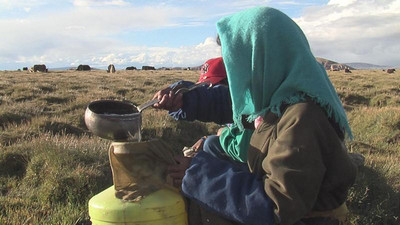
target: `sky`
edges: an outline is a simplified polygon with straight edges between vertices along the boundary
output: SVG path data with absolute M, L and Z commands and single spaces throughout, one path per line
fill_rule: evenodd
M 199 66 L 207 60 L 221 55 L 220 48 L 214 40 L 217 34 L 215 24 L 220 18 L 251 7 L 260 6 L 269 6 L 280 10 L 293 19 L 302 29 L 307 37 L 314 55 L 341 63 L 349 63 L 360 62 L 387 66 L 400 67 L 400 0 L 217 0 L 73 0 L 0 0 L 0 70 L 13 70 L 44 63 L 49 68 L 72 67 L 84 64 L 101 69 L 112 63 L 119 69 L 132 66 L 148 65 L 158 67 L 184 67 Z

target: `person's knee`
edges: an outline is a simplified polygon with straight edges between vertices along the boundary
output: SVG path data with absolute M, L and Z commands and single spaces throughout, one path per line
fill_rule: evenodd
M 203 151 L 204 151 L 216 157 L 220 158 L 222 157 L 223 159 L 224 154 L 222 154 L 223 150 L 219 140 L 219 136 L 213 135 L 212 136 L 208 136 L 204 143 L 203 147 Z
M 210 152 L 214 152 L 213 149 L 217 147 L 219 145 L 220 147 L 219 138 L 220 137 L 213 135 L 209 136 L 208 136 L 205 141 L 203 145 L 203 150 L 210 153 Z
M 228 154 L 226 154 L 223 148 L 220 143 L 219 136 L 214 135 L 212 136 L 208 136 L 204 143 L 203 147 L 203 151 L 215 157 L 223 160 L 227 160 L 238 166 L 243 170 L 248 172 L 248 168 L 247 163 L 243 163 L 238 161 L 233 160 Z

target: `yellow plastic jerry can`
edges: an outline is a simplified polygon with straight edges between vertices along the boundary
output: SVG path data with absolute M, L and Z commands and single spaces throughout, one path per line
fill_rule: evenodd
M 157 191 L 149 195 L 137 202 L 132 202 L 124 201 L 115 197 L 115 190 L 113 185 L 111 187 L 92 197 L 89 202 L 89 215 L 91 219 L 92 225 L 186 225 L 188 224 L 184 201 L 181 195 L 171 190 L 163 189 Z

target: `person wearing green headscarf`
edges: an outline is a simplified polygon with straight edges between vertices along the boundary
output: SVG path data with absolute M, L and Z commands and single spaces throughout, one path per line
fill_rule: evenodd
M 348 191 L 356 178 L 356 167 L 349 158 L 344 142 L 346 138 L 352 139 L 351 130 L 341 102 L 323 67 L 316 60 L 312 53 L 306 37 L 295 22 L 279 10 L 267 7 L 257 7 L 242 11 L 220 19 L 217 24 L 229 86 L 235 131 L 226 130 L 229 134 L 204 144 L 203 149 L 191 161 L 182 181 L 182 193 L 190 199 L 189 210 L 189 224 L 240 224 L 253 225 L 264 224 L 305 225 L 314 224 L 337 224 L 346 220 L 347 209 L 345 204 Z M 247 122 L 256 125 L 250 135 L 250 143 L 243 146 L 237 145 L 230 155 L 226 150 L 233 143 L 241 143 Z M 225 152 L 229 158 L 209 154 L 209 152 Z M 246 163 L 235 163 L 239 160 Z

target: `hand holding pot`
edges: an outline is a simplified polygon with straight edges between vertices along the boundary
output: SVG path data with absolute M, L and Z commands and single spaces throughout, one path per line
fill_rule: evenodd
M 154 107 L 154 108 L 167 110 L 172 111 L 176 111 L 182 107 L 183 106 L 183 102 L 182 97 L 183 99 L 183 94 L 181 93 L 175 94 L 174 90 L 173 89 L 168 87 L 164 89 L 157 92 L 153 97 L 153 99 L 157 99 L 160 101 L 152 106 Z

